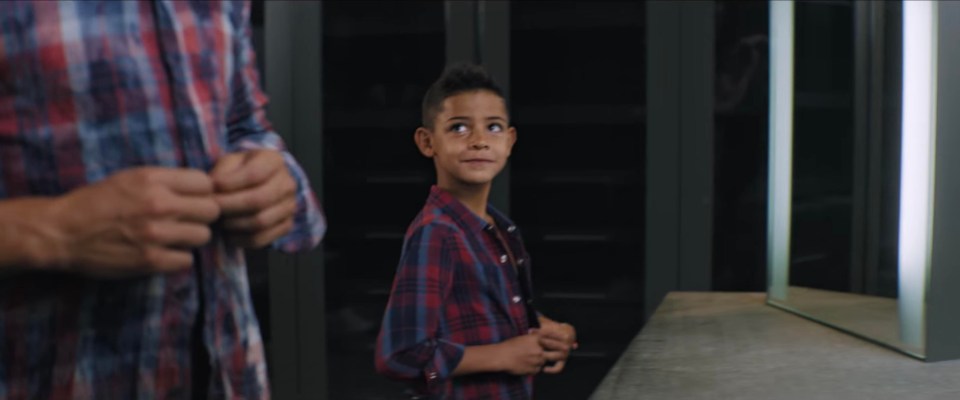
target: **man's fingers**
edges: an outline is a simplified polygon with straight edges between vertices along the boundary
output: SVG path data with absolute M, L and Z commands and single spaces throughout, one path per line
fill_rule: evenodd
M 151 183 L 160 184 L 171 189 L 175 193 L 186 195 L 199 195 L 212 194 L 214 188 L 212 179 L 205 173 L 199 170 L 183 168 L 149 167 L 144 167 L 136 170 L 134 178 L 144 183 Z
M 269 244 L 290 232 L 293 226 L 293 218 L 289 218 L 289 219 L 266 231 L 258 234 L 254 236 L 252 246 L 254 248 L 261 248 Z
M 221 214 L 220 206 L 212 196 L 205 197 L 180 197 L 171 201 L 171 206 L 173 209 L 177 220 L 207 224 L 214 222 Z
M 278 174 L 272 179 L 271 179 L 264 184 L 251 189 L 232 192 L 216 196 L 216 199 L 224 216 L 250 214 L 257 213 L 274 205 L 280 201 L 294 194 L 296 190 L 296 182 L 288 175 Z
M 269 244 L 288 233 L 293 228 L 293 217 L 288 219 L 269 229 L 253 235 L 236 235 L 230 237 L 231 241 L 235 244 L 245 248 L 253 248 L 251 249 L 261 248 Z
M 223 226 L 226 230 L 238 232 L 255 232 L 269 228 L 290 217 L 296 212 L 297 205 L 297 201 L 295 197 L 291 197 L 286 200 L 280 202 L 256 214 L 247 216 L 228 218 L 224 220 Z
M 140 239 L 150 243 L 164 247 L 189 248 L 202 246 L 209 242 L 211 237 L 211 232 L 208 226 L 200 224 L 168 220 L 162 221 L 155 221 L 144 224 L 139 233 Z
M 144 258 L 148 268 L 156 272 L 172 272 L 189 268 L 193 265 L 193 257 L 190 251 L 180 250 L 156 246 L 145 249 Z
M 224 161 L 229 164 L 219 170 L 215 167 L 215 174 L 211 173 L 218 192 L 232 192 L 261 185 L 280 171 L 285 165 L 283 157 L 279 152 L 271 150 L 258 150 L 250 151 L 237 155 L 242 155 L 242 165 L 237 166 L 231 165 L 236 162 L 232 159 Z
M 236 171 L 245 163 L 245 153 L 229 153 L 217 160 L 212 170 L 210 171 L 209 175 L 217 185 L 219 180 Z

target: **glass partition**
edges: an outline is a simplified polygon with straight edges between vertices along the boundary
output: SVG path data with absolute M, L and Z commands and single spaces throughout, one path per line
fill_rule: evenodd
M 924 243 L 928 243 L 930 178 L 930 114 L 908 114 L 903 106 L 912 105 L 931 109 L 930 94 L 906 92 L 902 89 L 930 89 L 930 81 L 921 82 L 923 69 L 930 73 L 933 7 L 929 1 L 906 5 L 902 2 L 819 1 L 815 2 L 771 1 L 771 97 L 768 235 L 769 303 L 911 355 L 924 358 L 923 284 L 926 272 Z M 912 35 L 924 35 L 927 41 L 908 42 Z M 925 47 L 927 52 L 908 57 Z

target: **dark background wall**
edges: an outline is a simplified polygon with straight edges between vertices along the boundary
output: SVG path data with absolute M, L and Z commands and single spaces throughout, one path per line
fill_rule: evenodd
M 330 228 L 322 250 L 323 284 L 315 288 L 327 301 L 323 309 L 289 311 L 318 318 L 326 332 L 325 343 L 325 394 L 331 399 L 398 399 L 403 387 L 374 374 L 373 345 L 399 253 L 404 229 L 422 205 L 433 178 L 432 164 L 417 153 L 411 137 L 419 122 L 419 103 L 425 90 L 449 61 L 468 60 L 485 64 L 506 87 L 519 139 L 508 170 L 495 186 L 494 202 L 518 221 L 532 255 L 538 307 L 549 316 L 577 325 L 582 343 L 563 375 L 537 379 L 537 398 L 586 399 L 657 304 L 659 294 L 671 290 L 765 291 L 766 282 L 765 250 L 767 160 L 768 8 L 764 1 L 648 2 L 592 1 L 443 2 L 439 1 L 323 1 L 316 19 L 321 35 L 291 38 L 291 60 L 266 60 L 263 36 L 270 6 L 254 1 L 253 26 L 261 64 L 298 62 L 297 49 L 320 45 L 321 104 L 311 105 L 323 123 L 309 131 L 323 140 L 320 150 L 299 149 L 302 155 L 321 158 L 319 172 L 310 177 L 321 190 Z M 798 150 L 832 145 L 836 153 L 796 157 L 798 198 L 811 199 L 827 192 L 835 202 L 804 208 L 812 220 L 839 225 L 829 237 L 816 234 L 823 227 L 798 225 L 795 236 L 818 238 L 800 246 L 811 259 L 842 263 L 850 260 L 854 167 L 844 158 L 851 150 L 853 95 L 853 0 L 798 4 L 797 20 Z M 263 327 L 271 326 L 271 264 L 269 254 L 262 252 L 249 254 L 254 298 Z M 661 242 L 673 247 L 677 260 L 688 247 L 707 265 L 681 266 L 682 262 L 658 256 Z M 692 210 L 708 217 L 695 236 L 672 230 Z M 271 373 L 291 367 L 283 356 L 271 358 Z M 699 174 L 707 177 L 693 197 L 688 180 Z M 808 275 L 817 284 L 833 285 L 830 275 Z M 709 24 L 692 26 L 689 21 L 706 11 Z M 656 153 L 673 139 L 673 156 Z M 265 327 L 268 353 L 278 344 Z M 690 141 L 705 153 L 691 159 Z M 686 284 L 685 273 L 705 283 Z M 683 134 L 683 126 L 705 127 Z M 657 207 L 666 198 L 670 211 Z M 680 131 L 662 130 L 674 123 Z M 809 130 L 801 124 L 821 124 Z M 701 244 L 687 238 L 704 237 Z

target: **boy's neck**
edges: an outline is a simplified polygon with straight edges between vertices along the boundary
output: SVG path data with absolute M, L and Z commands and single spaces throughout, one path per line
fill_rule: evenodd
M 449 193 L 467 207 L 471 211 L 482 218 L 488 221 L 487 207 L 491 185 L 490 183 L 479 185 L 466 185 L 447 182 L 438 182 L 438 187 L 443 190 Z

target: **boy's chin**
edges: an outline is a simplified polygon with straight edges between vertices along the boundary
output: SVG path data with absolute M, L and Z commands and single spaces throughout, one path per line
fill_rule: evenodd
M 477 186 L 488 185 L 492 182 L 495 175 L 481 174 L 464 174 L 456 177 L 455 176 L 455 180 L 464 185 L 471 186 Z
M 462 184 L 468 186 L 479 186 L 488 185 L 492 183 L 493 178 L 464 178 L 460 179 L 456 179 Z

